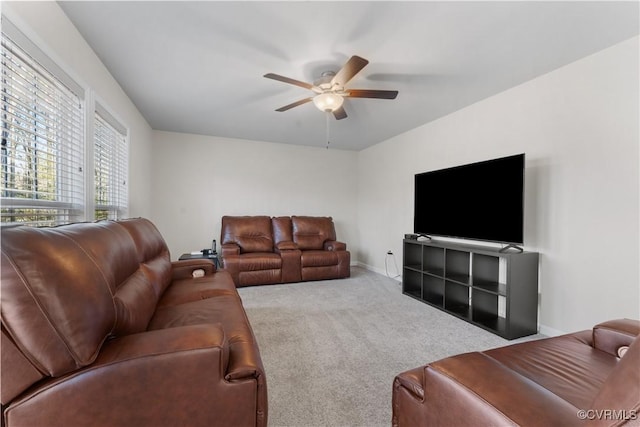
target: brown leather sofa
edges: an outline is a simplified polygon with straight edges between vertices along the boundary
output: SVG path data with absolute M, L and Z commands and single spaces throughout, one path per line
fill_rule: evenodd
M 640 425 L 640 322 L 626 319 L 609 321 L 598 325 L 591 330 L 484 351 L 453 356 L 400 374 L 394 379 L 392 400 L 393 412 L 392 426 L 515 426 L 559 426 L 582 425 L 597 426 Z
M 224 216 L 222 220 L 221 239 L 222 256 L 224 268 L 230 273 L 237 287 L 244 286 L 330 279 L 350 277 L 350 254 L 346 249 L 346 244 L 336 241 L 335 227 L 331 217 L 291 216 L 287 217 L 249 216 Z
M 217 271 L 211 261 L 199 260 L 172 262 L 165 242 L 153 223 L 143 219 L 85 223 L 42 229 L 20 226 L 2 230 L 1 333 L 1 393 L 3 425 L 10 426 L 267 426 L 267 396 L 265 375 L 256 341 L 230 274 Z

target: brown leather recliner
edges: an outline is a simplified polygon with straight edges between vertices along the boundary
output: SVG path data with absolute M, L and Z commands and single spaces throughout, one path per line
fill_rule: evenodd
M 321 280 L 326 278 L 349 277 L 350 255 L 346 250 L 346 244 L 336 241 L 335 229 L 332 219 L 328 217 L 291 216 L 293 241 L 301 252 L 301 276 L 303 281 Z
M 401 373 L 394 379 L 392 400 L 393 426 L 477 426 L 481 425 L 562 426 L 577 425 L 602 426 L 639 425 L 640 416 L 640 321 L 624 319 L 604 322 L 590 330 L 483 351 L 458 355 Z
M 208 260 L 171 261 L 165 241 L 152 223 L 144 219 L 75 224 L 51 228 L 14 227 L 2 229 L 1 388 L 3 426 L 78 426 L 82 425 L 137 426 L 183 425 L 196 426 L 267 426 L 267 396 L 265 375 L 256 341 L 233 281 L 227 272 L 220 271 Z M 193 277 L 194 270 L 204 273 L 204 277 Z
M 244 216 L 223 216 L 222 221 L 221 239 L 222 247 L 221 253 L 224 267 L 232 276 L 236 286 L 242 286 L 330 279 L 350 277 L 350 254 L 346 249 L 346 244 L 336 241 L 334 222 L 331 217 L 294 216 L 290 217 Z
M 221 248 L 224 267 L 231 275 L 237 286 L 249 284 L 270 284 L 282 282 L 282 257 L 274 251 L 273 236 L 271 218 L 267 216 L 246 216 L 238 217 L 224 216 L 222 219 Z

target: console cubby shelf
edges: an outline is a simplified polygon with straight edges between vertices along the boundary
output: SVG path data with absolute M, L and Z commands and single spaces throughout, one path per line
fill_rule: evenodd
M 508 339 L 513 339 L 537 333 L 538 285 L 538 266 L 539 254 L 534 252 L 510 253 L 501 253 L 496 249 L 480 246 L 434 241 L 421 241 L 407 239 L 403 240 L 403 293 L 414 298 Z

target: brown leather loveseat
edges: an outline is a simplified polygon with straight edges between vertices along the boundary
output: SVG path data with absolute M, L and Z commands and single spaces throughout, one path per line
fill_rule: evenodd
M 233 277 L 236 286 L 285 283 L 350 277 L 350 254 L 346 249 L 346 244 L 336 241 L 335 227 L 331 217 L 291 216 L 287 217 L 249 216 L 223 216 L 221 234 L 223 266 Z
M 393 426 L 551 426 L 599 426 L 640 425 L 640 321 L 624 319 L 604 322 L 590 330 L 478 352 L 457 355 L 399 374 L 394 381 L 392 402 L 393 408 Z
M 82 223 L 43 229 L 22 226 L 2 229 L 1 334 L 1 390 L 3 425 L 8 426 L 232 426 L 265 426 L 267 422 L 267 396 L 265 375 L 257 345 L 239 296 L 229 274 L 223 271 L 217 272 L 211 262 L 203 260 L 172 262 L 165 242 L 153 223 L 143 219 Z

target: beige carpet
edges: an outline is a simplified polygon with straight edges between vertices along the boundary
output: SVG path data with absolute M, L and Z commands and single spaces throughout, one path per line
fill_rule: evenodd
M 450 355 L 506 345 L 510 342 L 404 295 L 399 282 L 355 266 L 349 279 L 240 288 L 239 292 L 258 341 L 267 376 L 270 426 L 389 426 L 391 422 L 391 395 L 393 378 L 398 373 Z

